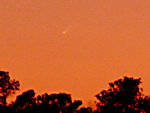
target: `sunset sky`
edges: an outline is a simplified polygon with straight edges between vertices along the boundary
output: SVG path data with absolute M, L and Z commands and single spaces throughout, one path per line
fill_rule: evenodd
M 0 66 L 0 70 L 6 71 L 10 71 L 10 77 L 13 79 L 19 80 L 21 85 L 20 90 L 17 94 L 19 94 L 29 89 L 34 89 L 36 94 L 65 92 L 72 94 L 73 99 L 83 99 L 84 104 L 88 105 L 90 101 L 94 101 L 94 96 L 102 90 L 108 88 L 108 83 L 123 77 L 124 76 L 131 76 L 136 78 L 141 77 L 143 82 L 141 86 L 144 90 L 144 94 L 150 94 L 149 81 L 150 83 L 150 0 L 0 0 Z

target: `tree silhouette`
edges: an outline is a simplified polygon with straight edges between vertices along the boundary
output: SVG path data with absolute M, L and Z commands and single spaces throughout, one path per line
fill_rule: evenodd
M 36 98 L 35 97 L 34 98 L 35 94 L 34 90 L 28 90 L 24 92 L 20 95 L 18 96 L 17 96 L 16 100 L 12 105 L 13 111 L 17 111 L 20 112 L 18 111 L 25 112 L 32 111 L 33 109 L 33 108 L 37 107 L 36 100 L 35 102 Z
M 101 102 L 97 103 L 97 111 L 95 112 L 108 113 L 112 112 L 117 113 L 124 113 L 122 112 L 129 113 L 129 112 L 136 113 L 140 113 L 141 109 L 139 106 L 140 106 L 142 101 L 143 101 L 142 92 L 142 88 L 139 88 L 139 84 L 141 83 L 141 79 L 136 79 L 125 77 L 123 78 L 125 79 L 120 79 L 112 83 L 109 83 L 109 88 L 108 90 L 104 90 L 100 92 L 100 93 L 96 95 L 96 98 Z
M 83 107 L 81 108 L 79 108 L 81 109 L 76 112 L 79 113 L 93 113 L 93 111 L 91 107 L 86 107 L 88 108 Z
M 16 90 L 19 90 L 19 85 L 20 87 L 19 81 L 14 80 L 10 80 L 9 73 L 10 72 L 0 71 L 0 103 L 1 109 L 4 109 L 5 111 L 6 107 L 6 99 L 10 94 L 14 94 Z
M 61 113 L 59 112 L 66 113 L 71 113 L 77 109 L 82 103 L 82 102 L 78 100 L 79 101 L 76 101 L 72 102 L 71 96 L 70 94 L 62 93 L 56 94 L 52 94 L 48 95 L 46 92 L 45 94 L 41 96 L 39 95 L 38 94 L 37 99 L 38 111 L 40 111 L 46 113 L 50 112 L 55 113 Z
M 16 98 L 15 102 L 11 104 L 8 108 L 9 108 L 9 113 L 34 113 L 38 112 L 47 113 L 74 113 L 82 103 L 83 102 L 79 100 L 75 100 L 73 103 L 70 94 L 63 93 L 55 94 L 51 94 L 49 95 L 46 93 L 42 95 L 37 95 L 39 96 L 35 97 L 35 93 L 34 90 L 28 90 L 24 92 Z
M 76 100 L 72 103 L 71 94 L 62 93 L 56 94 L 48 94 L 46 93 L 35 97 L 35 93 L 33 89 L 28 90 L 17 96 L 16 100 L 10 104 L 6 106 L 6 98 L 11 94 L 15 93 L 16 90 L 19 90 L 19 85 L 20 87 L 19 81 L 14 80 L 10 80 L 9 74 L 8 72 L 0 71 L 0 113 L 36 113 L 40 112 L 45 113 L 113 113 L 131 113 L 129 112 L 136 113 L 150 113 L 150 97 L 148 96 L 144 96 L 142 93 L 143 89 L 138 86 L 141 84 L 141 78 L 135 79 L 132 77 L 124 77 L 123 79 L 119 79 L 113 82 L 109 83 L 109 87 L 107 90 L 103 90 L 95 96 L 98 100 L 98 102 L 96 102 L 97 109 L 93 112 L 92 108 L 88 107 L 87 108 L 83 107 L 79 109 L 79 107 L 82 103 L 82 101 L 80 100 Z

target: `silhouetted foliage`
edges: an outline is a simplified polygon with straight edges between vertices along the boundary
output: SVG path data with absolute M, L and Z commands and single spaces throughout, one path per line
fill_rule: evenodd
M 33 90 L 29 90 L 27 91 L 22 93 L 21 95 L 17 96 L 16 101 L 10 105 L 9 109 L 9 113 L 34 113 L 38 112 L 47 113 L 73 113 L 82 103 L 82 101 L 78 100 L 72 102 L 70 94 L 63 93 L 55 94 L 51 94 L 49 95 L 46 93 L 42 95 L 37 95 L 39 96 L 35 97 L 35 92 Z
M 83 108 L 79 108 L 81 109 L 76 112 L 78 113 L 93 113 L 93 112 L 92 108 L 88 107 L 87 108 L 81 107 Z
M 41 96 L 39 95 L 37 98 L 37 103 L 39 107 L 38 106 L 39 111 L 43 111 L 42 112 L 44 111 L 45 113 L 49 112 L 60 113 L 60 112 L 65 113 L 70 113 L 76 110 L 82 103 L 83 102 L 79 101 L 72 102 L 71 97 L 71 95 L 69 94 L 64 93 L 54 94 L 48 95 L 46 92 L 45 94 Z
M 12 106 L 16 111 L 22 111 L 23 112 L 32 111 L 34 107 L 37 107 L 37 105 L 35 101 L 37 99 L 33 96 L 35 96 L 35 92 L 33 90 L 29 90 L 27 91 L 22 93 L 21 95 L 17 96 L 16 100 Z
M 40 113 L 38 112 L 47 113 L 131 113 L 129 112 L 136 113 L 150 113 L 150 97 L 148 96 L 144 96 L 142 93 L 143 89 L 138 86 L 141 84 L 141 78 L 137 79 L 125 77 L 123 79 L 119 79 L 113 82 L 109 83 L 109 87 L 108 90 L 103 90 L 95 96 L 99 100 L 96 104 L 97 107 L 95 111 L 91 110 L 93 109 L 89 107 L 83 107 L 79 109 L 79 107 L 82 103 L 82 101 L 80 100 L 76 100 L 72 103 L 71 94 L 62 93 L 56 94 L 48 94 L 46 93 L 35 97 L 35 93 L 33 89 L 28 90 L 17 96 L 16 100 L 10 104 L 6 106 L 6 98 L 11 94 L 15 93 L 16 90 L 19 90 L 19 81 L 14 80 L 10 80 L 10 78 L 8 72 L 0 71 L 0 113 Z
M 14 80 L 10 80 L 9 73 L 4 71 L 0 71 L 0 103 L 1 109 L 6 109 L 6 99 L 10 94 L 14 94 L 16 90 L 19 90 L 19 85 L 20 87 L 19 81 Z
M 136 79 L 125 77 L 123 78 L 125 79 L 120 79 L 112 83 L 109 83 L 109 88 L 108 90 L 104 90 L 100 92 L 100 93 L 96 95 L 96 98 L 101 102 L 97 103 L 97 112 L 106 113 L 114 112 L 115 113 L 120 113 L 124 112 L 129 113 L 129 112 L 136 113 L 140 113 L 142 108 L 140 108 L 141 104 L 140 100 L 141 101 L 143 101 L 142 93 L 142 89 L 138 87 L 141 82 L 141 79 Z

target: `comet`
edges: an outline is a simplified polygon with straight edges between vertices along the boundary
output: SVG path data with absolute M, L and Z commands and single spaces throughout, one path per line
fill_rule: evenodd
M 68 30 L 64 30 L 63 33 L 65 35 L 70 31 Z

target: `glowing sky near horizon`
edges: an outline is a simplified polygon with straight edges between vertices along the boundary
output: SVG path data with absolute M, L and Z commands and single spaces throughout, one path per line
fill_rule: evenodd
M 8 0 L 2 1 L 0 3 L 0 60 L 1 63 L 0 70 L 4 70 L 9 71 L 11 78 L 19 80 L 21 84 L 20 91 L 18 94 L 29 89 L 34 89 L 37 94 L 42 94 L 46 92 L 50 93 L 57 92 L 64 92 L 71 93 L 74 99 L 82 99 L 85 104 L 94 100 L 94 95 L 107 88 L 109 82 L 122 78 L 126 75 L 142 78 L 142 85 L 145 94 L 150 94 L 149 84 L 150 78 L 150 4 L 150 0 L 73 0 Z

